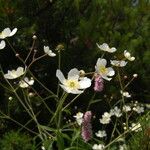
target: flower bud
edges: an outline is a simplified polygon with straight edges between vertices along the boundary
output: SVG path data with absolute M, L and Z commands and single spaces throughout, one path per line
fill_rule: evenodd
M 133 74 L 133 77 L 136 78 L 138 77 L 138 74 Z
M 94 87 L 94 91 L 99 92 L 101 92 L 102 91 L 104 87 L 103 78 L 99 75 L 98 74 L 95 78 Z
M 85 71 L 84 70 L 80 70 L 79 73 L 80 73 L 80 77 L 84 77 L 85 75 Z
M 32 38 L 35 40 L 37 39 L 37 36 L 35 35 L 34 34 Z

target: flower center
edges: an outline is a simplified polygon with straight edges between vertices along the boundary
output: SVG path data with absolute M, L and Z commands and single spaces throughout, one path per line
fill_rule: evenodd
M 78 81 L 74 80 L 67 80 L 67 81 L 66 85 L 71 89 L 78 89 L 79 88 L 79 84 Z
M 106 74 L 107 72 L 107 68 L 104 67 L 106 66 L 100 66 L 99 68 L 99 72 L 102 74 Z

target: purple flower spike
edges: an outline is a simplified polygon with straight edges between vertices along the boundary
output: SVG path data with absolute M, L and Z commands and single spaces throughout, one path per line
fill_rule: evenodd
M 99 75 L 98 74 L 95 78 L 94 89 L 94 91 L 99 92 L 101 92 L 103 90 L 104 86 L 103 78 Z
M 82 134 L 81 134 L 83 139 L 84 139 L 85 142 L 88 142 L 92 137 L 92 128 L 91 121 L 92 115 L 91 111 L 87 111 L 84 115 L 83 119 L 82 128 Z

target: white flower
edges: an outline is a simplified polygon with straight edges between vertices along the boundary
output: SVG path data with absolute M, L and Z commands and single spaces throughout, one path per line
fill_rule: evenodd
M 83 118 L 83 113 L 79 112 L 75 115 L 77 116 L 73 116 L 75 117 L 77 122 L 79 126 L 82 124 Z
M 55 57 L 56 55 L 56 54 L 52 52 L 53 51 L 49 49 L 49 46 L 44 46 L 44 52 L 51 57 Z
M 0 39 L 5 39 L 5 38 L 13 36 L 17 31 L 17 28 L 14 28 L 11 32 L 10 28 L 5 28 L 0 34 Z
M 110 112 L 111 116 L 115 115 L 115 116 L 119 118 L 120 117 L 122 116 L 121 110 L 116 106 L 116 107 L 113 108 L 115 109 L 111 109 Z
M 129 93 L 129 92 L 124 91 L 124 93 L 121 89 L 120 93 L 125 97 L 130 98 L 131 96 Z
M 144 112 L 144 107 L 142 106 L 136 106 L 132 108 L 134 109 L 133 110 L 139 114 Z
M 132 132 L 133 131 L 137 132 L 142 130 L 141 125 L 140 123 L 135 124 L 137 123 L 132 123 L 130 128 Z
M 110 61 L 113 66 L 122 67 L 126 66 L 127 62 L 122 60 L 121 61 L 117 60 L 110 60 Z
M 7 74 L 4 74 L 4 78 L 9 79 L 15 79 L 21 76 L 25 73 L 25 71 L 23 67 L 18 67 L 17 70 L 13 70 L 9 71 L 9 69 Z
M 105 124 L 109 124 L 111 120 L 111 114 L 110 114 L 107 112 L 106 112 L 102 115 L 102 119 L 100 119 L 100 123 Z
M 25 77 L 24 79 L 19 82 L 19 86 L 22 88 L 26 88 L 34 84 L 34 79 L 32 78 L 31 77 L 30 81 L 28 77 Z
M 0 43 L 0 49 L 4 49 L 6 45 L 5 41 L 3 39 Z
M 135 57 L 131 57 L 131 54 L 126 50 L 125 49 L 124 54 L 125 58 L 129 60 L 130 61 L 134 61 L 135 59 Z
M 56 74 L 56 75 L 60 81 L 61 82 L 60 86 L 68 93 L 76 94 L 80 94 L 84 92 L 84 88 L 85 89 L 91 86 L 91 79 L 90 79 L 86 77 L 84 77 L 80 78 L 79 74 L 80 74 L 79 70 L 75 68 L 73 69 L 71 69 L 68 74 L 68 79 L 65 79 L 63 74 L 62 73 L 59 69 L 57 69 Z
M 106 43 L 102 43 L 104 44 L 100 45 L 97 43 L 95 44 L 99 47 L 98 48 L 104 51 L 106 51 L 110 53 L 112 53 L 116 51 L 117 49 L 114 47 L 110 48 L 108 44 Z
M 106 131 L 104 130 L 100 130 L 96 133 L 95 133 L 97 137 L 98 137 L 102 138 L 107 136 Z
M 98 146 L 98 144 L 94 144 L 92 148 L 94 150 L 104 150 L 105 146 L 103 144 L 99 144 Z
M 131 111 L 131 107 L 127 105 L 124 105 L 123 107 L 123 111 L 126 112 L 127 112 Z
M 106 68 L 106 67 L 107 62 L 106 59 L 104 59 L 98 58 L 95 68 L 97 73 L 100 75 L 101 75 L 102 78 L 108 80 L 109 81 L 113 78 L 109 78 L 106 76 L 113 76 L 115 74 L 115 70 L 114 72 L 113 68 L 110 67 Z

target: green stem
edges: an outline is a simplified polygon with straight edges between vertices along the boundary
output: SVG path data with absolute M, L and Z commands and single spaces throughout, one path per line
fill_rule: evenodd
M 58 54 L 58 69 L 61 69 L 61 51 L 59 51 Z M 59 98 L 59 92 L 60 88 L 59 84 L 60 82 L 58 80 L 57 91 L 57 95 Z

